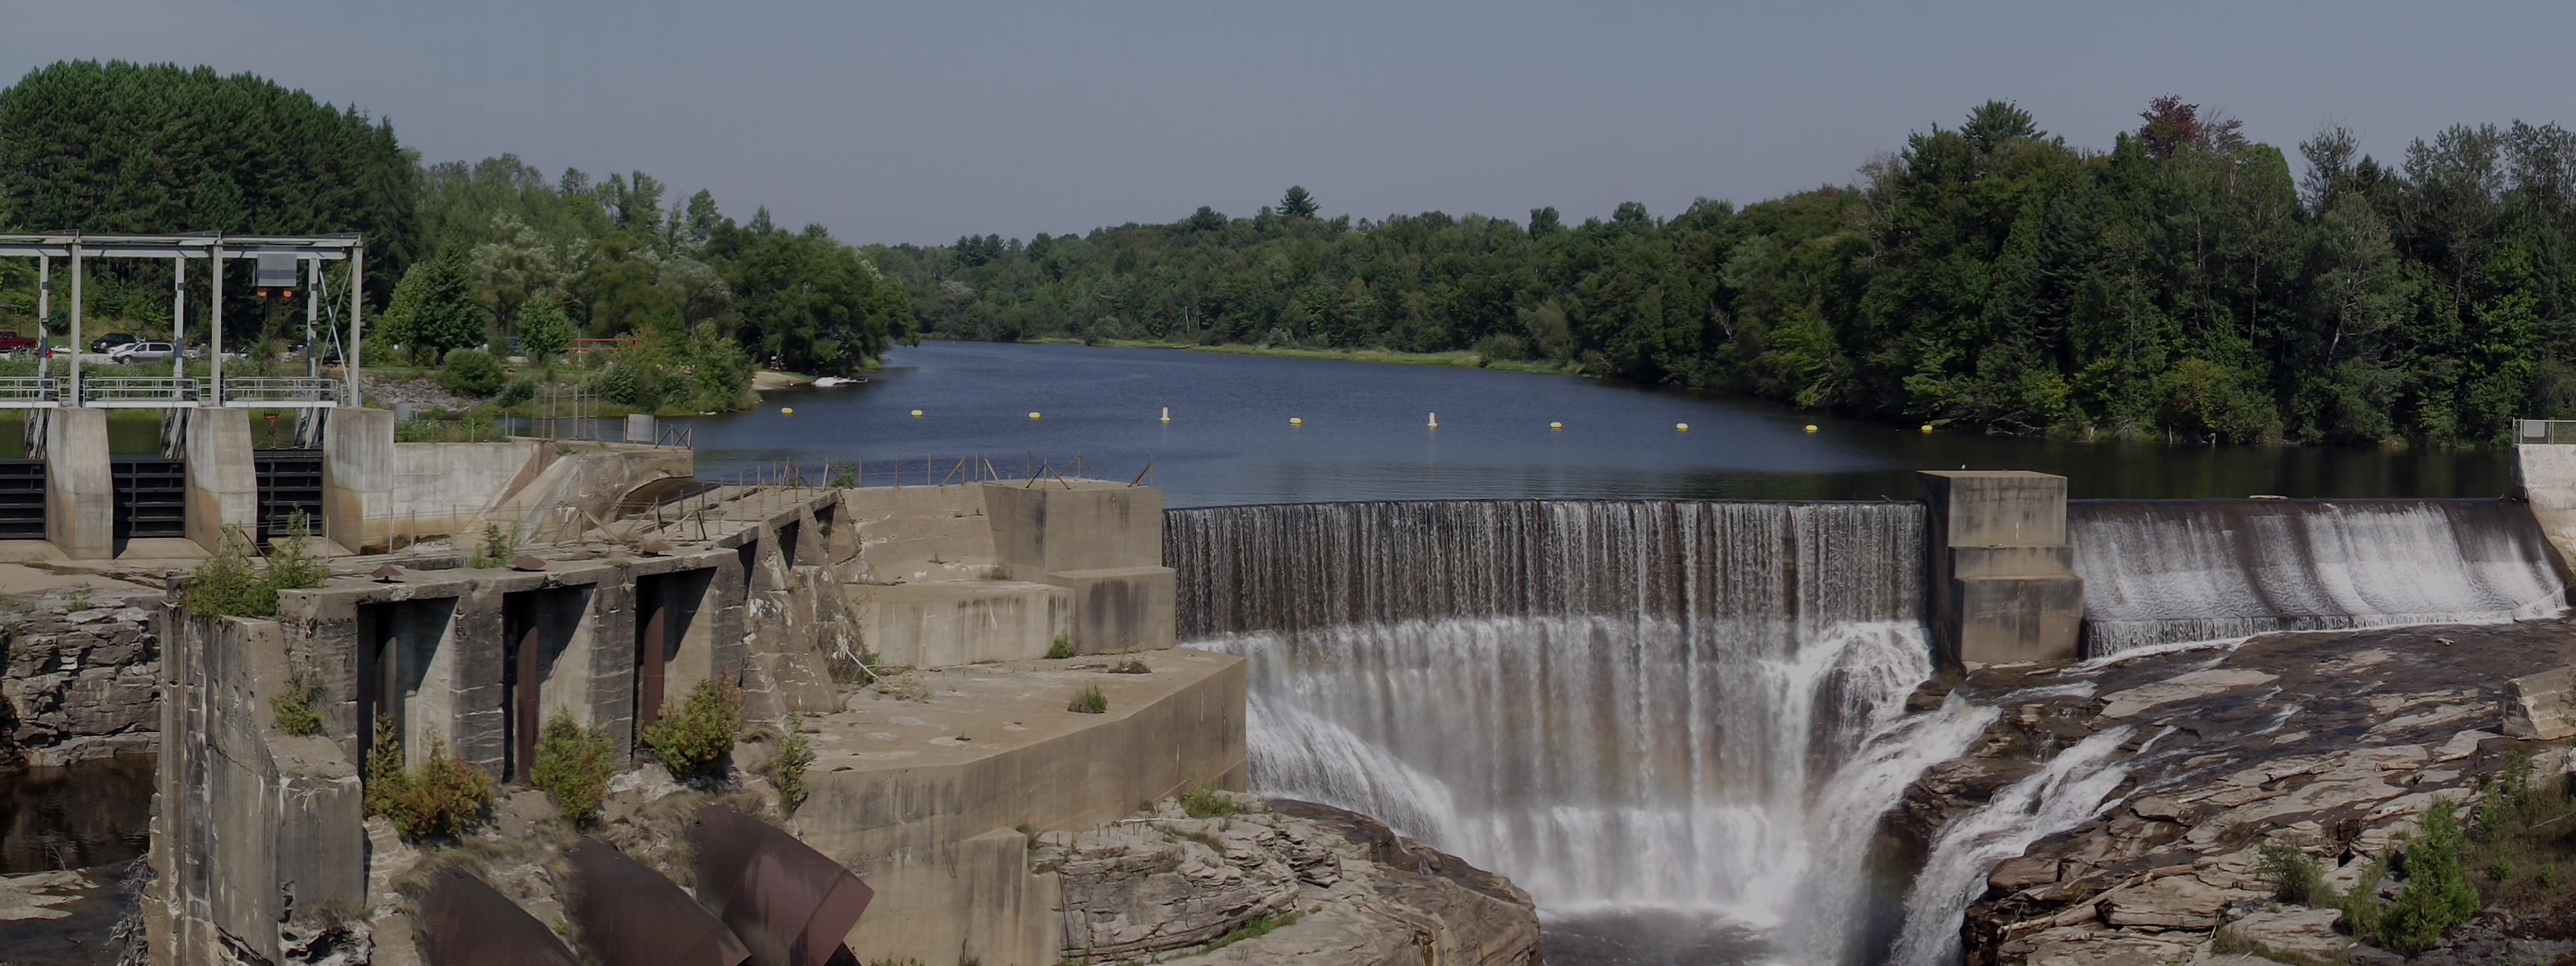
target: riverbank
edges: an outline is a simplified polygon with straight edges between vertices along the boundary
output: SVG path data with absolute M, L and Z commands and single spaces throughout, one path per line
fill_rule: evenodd
M 1471 351 L 1420 353 L 1378 349 L 1342 349 L 1285 347 L 1233 344 L 1204 345 L 1193 343 L 1143 340 L 1091 340 L 1051 337 L 1021 340 L 1022 345 L 1082 345 L 1101 348 L 1162 349 L 1245 356 L 1478 369 L 1562 375 L 1577 374 L 1572 366 L 1554 362 L 1494 359 Z

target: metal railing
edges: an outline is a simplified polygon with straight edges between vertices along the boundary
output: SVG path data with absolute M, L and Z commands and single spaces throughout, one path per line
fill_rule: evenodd
M 2576 444 L 2576 420 L 2517 419 L 2513 441 L 2524 444 Z
M 331 378 L 293 377 L 228 377 L 221 382 L 222 401 L 226 406 L 284 408 L 324 408 L 336 406 L 340 391 L 340 380 Z
M 149 408 L 187 408 L 196 406 L 200 396 L 200 380 L 189 377 L 85 377 L 80 381 L 81 405 L 98 407 Z
M 53 377 L 0 377 L 0 408 L 52 408 L 59 405 L 61 380 Z

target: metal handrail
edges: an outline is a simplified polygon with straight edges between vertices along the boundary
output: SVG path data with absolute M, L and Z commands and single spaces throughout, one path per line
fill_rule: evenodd
M 225 403 L 295 403 L 316 404 L 337 402 L 340 390 L 340 381 L 334 378 L 312 377 L 228 377 L 221 382 L 221 395 Z
M 56 402 L 60 395 L 61 378 L 38 376 L 34 377 L 0 377 L 0 405 L 50 404 Z
M 2516 419 L 2514 442 L 2528 444 L 2576 444 L 2576 420 Z
M 200 380 L 192 377 L 107 377 L 85 376 L 80 382 L 82 403 L 115 403 L 144 404 L 180 402 L 193 404 L 200 396 Z

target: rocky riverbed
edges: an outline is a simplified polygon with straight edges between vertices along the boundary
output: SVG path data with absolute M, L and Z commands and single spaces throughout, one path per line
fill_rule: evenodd
M 2209 961 L 2253 949 L 2293 962 L 2395 961 L 2393 955 L 2358 942 L 2335 910 L 2280 904 L 2259 865 L 2264 843 L 2293 846 L 2318 862 L 2331 889 L 2395 891 L 2402 880 L 2359 881 L 2377 861 L 2401 857 L 2408 834 L 2437 800 L 2478 807 L 2482 781 L 2503 771 L 2511 754 L 2531 757 L 2543 781 L 2565 782 L 2572 763 L 2563 737 L 2531 738 L 2531 712 L 2522 692 L 2576 670 L 2576 625 L 2556 621 L 2477 627 L 2444 626 L 2261 638 L 2236 647 L 2168 653 L 2112 663 L 2050 668 L 1992 668 L 1928 687 L 1916 702 L 1929 708 L 1949 690 L 2003 712 L 1974 752 L 1925 773 L 1887 823 L 1899 861 L 1920 868 L 1907 940 L 1915 951 L 1937 951 L 1952 920 L 1936 916 L 1945 879 L 1967 907 L 1956 941 L 1968 963 L 2114 964 Z M 2553 882 L 2555 898 L 2508 909 L 2492 905 L 2418 961 L 2576 963 L 2576 886 Z

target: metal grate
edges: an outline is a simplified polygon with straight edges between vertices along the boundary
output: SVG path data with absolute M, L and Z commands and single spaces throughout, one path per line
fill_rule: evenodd
M 2525 444 L 2576 444 L 2576 420 L 2517 419 L 2516 423 L 2515 442 Z
M 44 462 L 32 460 L 0 461 L 0 539 L 46 539 L 46 480 Z
M 300 512 L 306 516 L 309 534 L 322 534 L 323 458 L 320 450 L 259 450 L 254 456 L 257 491 L 257 521 L 260 539 L 265 543 L 287 537 L 293 515 Z
M 118 458 L 111 462 L 114 507 L 113 537 L 120 541 L 138 538 L 186 537 L 185 466 L 184 461 L 156 458 Z

